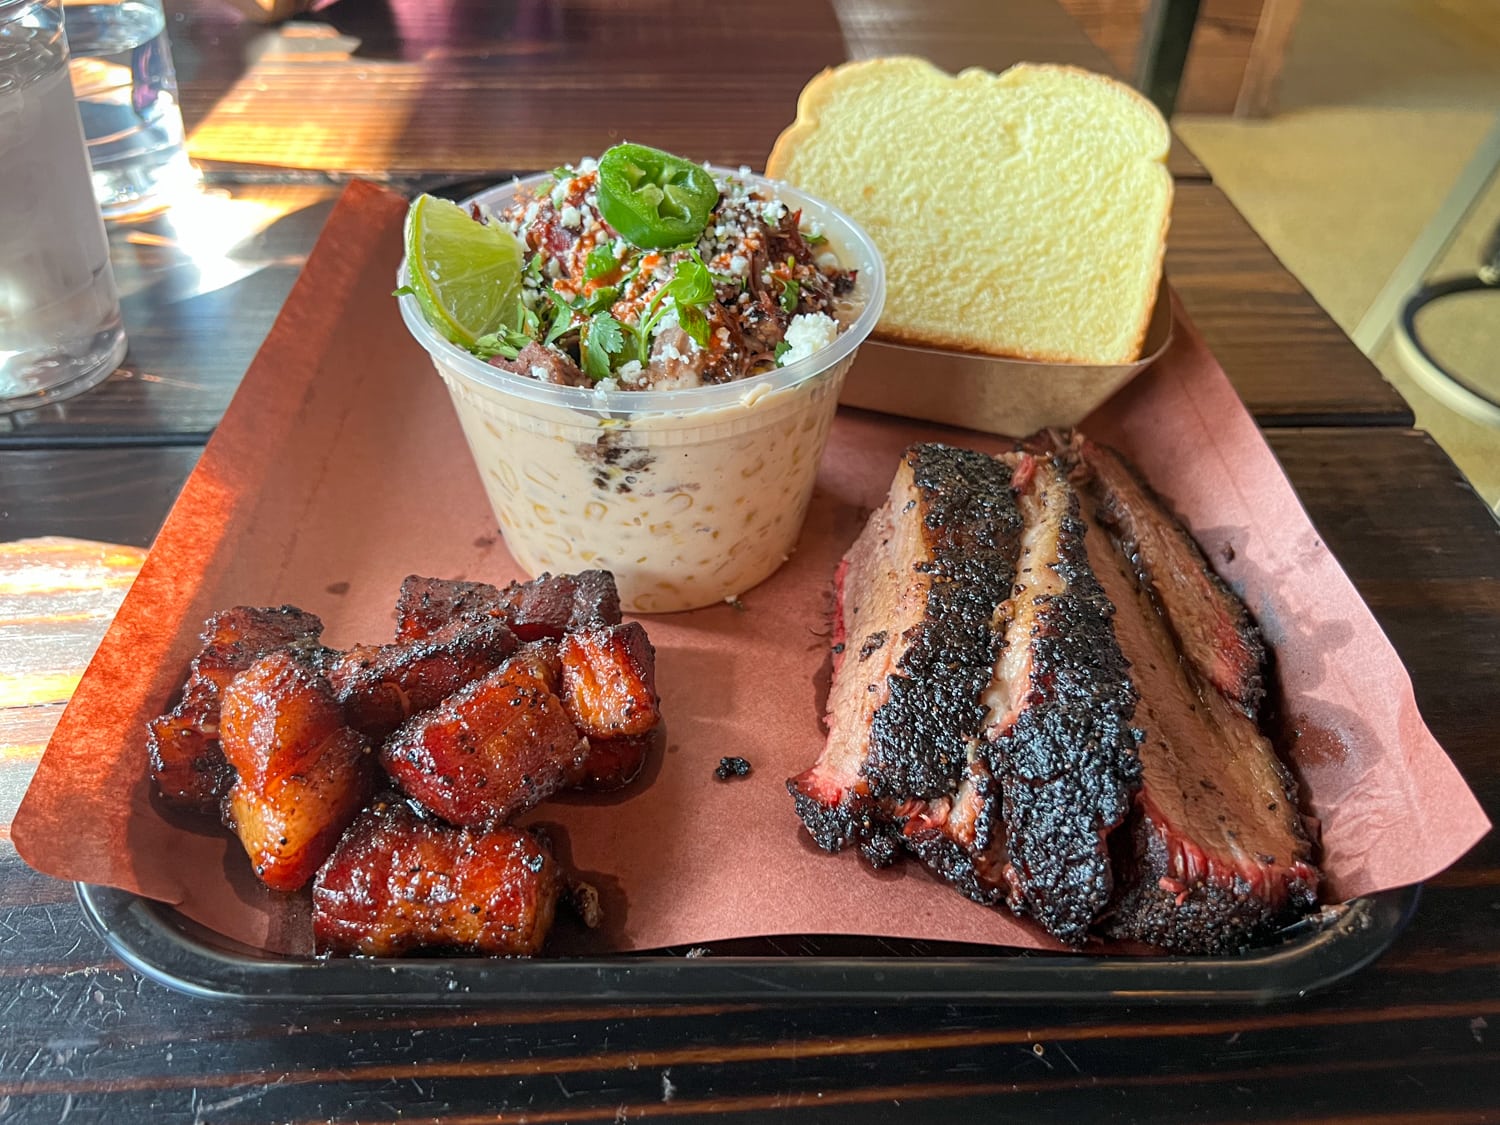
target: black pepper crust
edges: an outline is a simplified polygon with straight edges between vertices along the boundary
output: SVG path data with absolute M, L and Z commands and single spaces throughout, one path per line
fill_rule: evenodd
M 985 879 L 976 861 L 976 851 L 961 845 L 950 837 L 937 830 L 929 830 L 902 837 L 902 843 L 935 873 L 971 900 L 986 906 L 998 907 L 1006 901 L 1006 888 L 1003 881 Z
M 991 772 L 999 780 L 1012 883 L 1011 906 L 1018 913 L 1029 914 L 1060 940 L 1081 945 L 1090 925 L 1106 906 L 1113 888 L 1106 834 L 1124 820 L 1140 782 L 1139 733 L 1130 726 L 1138 697 L 1113 631 L 1114 610 L 1088 563 L 1078 497 L 1059 476 L 1068 498 L 1066 512 L 1047 511 L 1060 518 L 1056 572 L 1066 588 L 1060 595 L 1038 598 L 1037 629 L 1032 638 L 1029 695 L 1014 724 L 986 749 Z M 1043 465 L 1037 475 L 1052 471 Z
M 1147 817 L 1136 811 L 1122 835 L 1133 845 L 1134 857 L 1118 859 L 1122 889 L 1099 928 L 1110 938 L 1148 942 L 1183 954 L 1230 954 L 1265 942 L 1277 931 L 1295 921 L 1316 907 L 1316 889 L 1299 879 L 1288 884 L 1286 899 L 1278 905 L 1257 894 L 1248 882 L 1236 876 L 1230 887 L 1202 880 L 1177 893 L 1161 884 L 1171 870 L 1165 839 Z
M 990 456 L 937 443 L 910 446 L 904 455 L 922 502 L 922 532 L 932 560 L 923 568 L 933 576 L 922 621 L 903 635 L 906 647 L 888 680 L 889 698 L 874 714 L 869 756 L 862 769 L 876 797 L 929 798 L 953 792 L 967 767 L 966 745 L 977 736 L 986 713 L 978 700 L 988 682 L 1003 639 L 992 625 L 997 606 L 1008 598 L 1014 577 L 1022 521 L 1015 505 L 1009 465 Z
M 876 868 L 888 867 L 896 858 L 900 849 L 898 829 L 882 816 L 872 802 L 847 794 L 836 806 L 827 805 L 800 791 L 793 778 L 785 784 L 794 801 L 797 814 L 818 847 L 827 852 L 839 852 L 852 845 L 857 846 L 866 859 Z

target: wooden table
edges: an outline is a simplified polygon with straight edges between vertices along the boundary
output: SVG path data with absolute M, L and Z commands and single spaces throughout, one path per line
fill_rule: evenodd
M 570 1121 L 723 1114 L 861 1121 L 880 1115 L 1162 1120 L 1487 1120 L 1500 1109 L 1500 846 L 1493 836 L 1426 888 L 1415 921 L 1379 963 L 1321 994 L 1263 1009 L 801 1005 L 776 998 L 750 1005 L 389 1010 L 207 1004 L 166 991 L 126 970 L 85 926 L 70 887 L 32 873 L 0 841 L 0 1121 Z M 0 540 L 51 534 L 147 546 L 280 305 L 344 178 L 362 172 L 409 190 L 540 167 L 598 150 L 622 133 L 725 162 L 759 164 L 808 76 L 843 57 L 910 50 L 948 66 L 1002 67 L 1020 57 L 1108 66 L 1050 0 L 992 6 L 977 0 L 746 0 L 722 7 L 663 0 L 616 6 L 569 0 L 340 1 L 293 27 L 259 29 L 212 1 L 168 3 L 184 108 L 211 188 L 207 204 L 112 236 L 132 347 L 127 368 L 93 393 L 49 409 L 0 421 Z M 1499 810 L 1500 540 L 1493 518 L 1399 399 L 1251 232 L 1189 152 L 1172 153 L 1178 185 L 1168 269 L 1187 306 L 1260 423 L 1314 519 L 1407 662 L 1424 715 L 1490 811 Z M 0 765 L 23 770 L 50 707 L 0 709 Z M 0 594 L 0 646 L 36 638 L 24 597 Z

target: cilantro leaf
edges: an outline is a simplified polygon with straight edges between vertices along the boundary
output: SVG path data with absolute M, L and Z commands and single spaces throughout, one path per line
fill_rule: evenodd
M 823 234 L 810 231 L 801 231 L 804 242 L 810 247 L 820 245 L 827 242 L 827 237 Z
M 612 244 L 608 242 L 604 242 L 592 248 L 585 260 L 584 277 L 586 281 L 592 281 L 614 270 L 617 263 Z
M 574 308 L 554 290 L 549 288 L 543 291 L 543 295 L 554 305 L 553 320 L 543 342 L 550 345 L 572 328 Z
M 540 334 L 540 320 L 536 312 L 527 306 L 523 298 L 518 297 L 516 322 L 518 326 L 517 332 L 523 335 L 529 340 L 537 338 Z
M 678 264 L 674 276 L 666 288 L 679 309 L 702 306 L 716 298 L 712 275 L 695 250 L 690 258 Z
M 626 344 L 621 324 L 606 312 L 598 312 L 591 317 L 587 324 L 581 351 L 582 367 L 585 373 L 596 381 L 609 377 L 611 373 L 611 357 L 622 353 Z
M 695 306 L 685 306 L 678 309 L 679 326 L 695 341 L 700 348 L 706 348 L 708 344 L 710 331 L 708 319 L 701 309 Z
M 795 311 L 800 299 L 800 285 L 796 280 L 788 279 L 784 284 L 779 299 L 779 305 L 784 312 L 791 313 Z
M 785 355 L 792 350 L 792 346 L 784 340 L 777 342 L 774 351 L 774 358 L 779 367 L 782 360 Z

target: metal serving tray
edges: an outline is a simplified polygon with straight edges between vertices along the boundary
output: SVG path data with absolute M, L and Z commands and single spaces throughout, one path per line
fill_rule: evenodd
M 125 964 L 160 984 L 190 995 L 217 1000 L 416 1005 L 660 1002 L 877 1000 L 982 1003 L 1038 1002 L 1092 1004 L 1262 1003 L 1299 997 L 1355 973 L 1387 949 L 1411 917 L 1420 893 L 1417 886 L 1384 892 L 1324 910 L 1286 931 L 1280 944 L 1238 955 L 1215 957 L 1090 956 L 1036 953 L 970 945 L 844 937 L 749 939 L 700 947 L 603 957 L 518 960 L 476 958 L 322 959 L 278 956 L 234 946 L 163 904 L 112 888 L 77 883 L 78 897 L 89 922 Z

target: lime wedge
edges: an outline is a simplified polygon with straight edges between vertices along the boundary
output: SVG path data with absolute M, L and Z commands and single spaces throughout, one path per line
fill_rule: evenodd
M 480 224 L 454 202 L 422 194 L 411 204 L 404 227 L 409 284 L 428 320 L 443 336 L 462 346 L 472 345 L 479 337 L 505 326 L 513 327 L 523 266 L 521 245 L 508 229 L 498 224 Z

